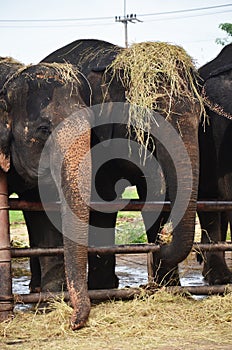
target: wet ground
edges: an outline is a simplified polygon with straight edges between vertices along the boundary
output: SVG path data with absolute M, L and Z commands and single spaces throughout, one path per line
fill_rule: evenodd
M 117 255 L 117 261 L 116 272 L 119 278 L 120 282 L 119 289 L 127 286 L 133 287 L 137 287 L 148 282 L 147 263 L 147 254 L 136 254 L 124 255 Z M 179 268 L 181 279 L 181 286 L 188 286 L 205 285 L 205 282 L 201 274 L 201 267 L 196 261 L 194 252 L 193 254 L 192 252 L 188 259 L 181 264 L 180 264 Z M 29 293 L 29 284 L 30 278 L 29 263 L 27 259 L 22 260 L 18 260 L 13 262 L 13 269 L 15 276 L 13 279 L 13 293 L 20 294 L 25 294 Z
M 128 286 L 133 287 L 137 287 L 142 284 L 146 284 L 148 282 L 147 263 L 147 254 L 136 254 L 134 255 L 121 255 L 117 257 L 117 264 L 116 271 L 120 281 L 119 287 L 123 287 Z M 189 286 L 204 285 L 206 284 L 202 276 L 201 271 L 201 267 L 195 260 L 195 254 L 192 252 L 188 259 L 179 265 L 179 270 L 181 278 L 181 286 Z
M 117 261 L 116 272 L 120 280 L 119 289 L 127 286 L 132 287 L 138 287 L 147 283 L 148 282 L 147 263 L 147 254 L 129 254 L 127 255 L 121 254 L 117 256 Z M 179 269 L 181 280 L 181 286 L 194 286 L 207 285 L 202 276 L 202 266 L 196 261 L 196 257 L 193 251 L 186 260 L 179 265 Z M 13 280 L 13 293 L 18 294 L 28 294 L 29 290 L 30 272 L 28 259 L 18 259 L 13 261 L 13 271 L 14 275 Z M 23 226 L 13 230 L 13 237 L 15 242 L 23 240 L 26 241 L 28 238 L 27 232 L 25 226 Z M 230 268 L 232 268 L 232 252 L 226 252 L 226 259 Z

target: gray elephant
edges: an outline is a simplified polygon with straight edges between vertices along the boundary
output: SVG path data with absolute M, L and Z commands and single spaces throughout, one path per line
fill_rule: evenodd
M 232 102 L 231 98 L 232 90 L 232 43 L 223 48 L 217 57 L 200 68 L 199 72 L 202 79 L 202 90 L 207 110 L 208 118 L 205 122 L 199 129 L 200 163 L 199 199 L 220 200 L 232 200 L 232 161 L 231 157 L 232 141 L 231 137 L 232 127 Z M 202 243 L 225 241 L 228 221 L 232 222 L 231 212 L 226 213 L 204 212 L 199 212 L 199 216 L 202 229 Z M 204 265 L 203 274 L 206 280 L 211 284 L 226 284 L 232 282 L 232 274 L 227 265 L 225 259 L 225 254 L 222 252 L 209 252 L 204 255 Z
M 34 200 L 39 197 L 39 187 L 46 194 L 46 200 L 60 199 L 61 203 L 61 213 L 53 219 L 54 227 L 44 213 L 25 213 L 32 245 L 37 246 L 36 234 L 42 235 L 43 245 L 58 244 L 64 244 L 64 252 L 66 279 L 71 301 L 74 308 L 74 314 L 72 320 L 73 328 L 81 327 L 88 316 L 90 308 L 90 304 L 87 292 L 86 275 L 88 235 L 89 209 L 87 205 L 91 183 L 91 160 L 88 156 L 81 167 L 82 160 L 90 150 L 90 127 L 92 115 L 91 111 L 86 108 L 85 98 L 88 94 L 83 90 L 90 89 L 86 81 L 76 68 L 66 64 L 53 64 L 43 63 L 26 67 L 5 60 L 0 66 L 2 88 L 0 94 L 0 165 L 3 171 L 8 172 L 9 193 L 14 192 L 18 193 L 21 199 Z M 40 257 L 41 267 L 42 290 L 61 290 L 64 277 L 56 275 L 59 268 L 63 269 L 63 260 L 58 259 L 46 262 Z M 80 193 L 76 178 L 85 190 L 85 202 Z M 40 288 L 40 276 L 36 276 L 38 282 Z M 58 233 L 59 229 L 63 232 L 63 237 Z M 74 241 L 73 234 L 77 234 Z
M 128 115 L 113 109 L 117 102 L 126 103 L 130 84 L 130 72 L 128 85 L 126 87 L 124 69 L 118 68 L 118 75 L 113 73 L 112 65 L 124 50 L 117 46 L 107 42 L 98 40 L 78 40 L 57 50 L 45 58 L 42 62 L 68 62 L 78 67 L 88 80 L 91 90 L 91 106 L 99 106 L 94 108 L 95 126 L 92 130 L 91 148 L 98 146 L 100 154 L 110 154 L 112 158 L 99 167 L 99 157 L 92 156 L 93 172 L 96 176 L 92 180 L 92 200 L 99 198 L 105 201 L 112 201 L 119 197 L 125 188 L 126 184 L 136 185 L 140 200 L 159 200 L 162 181 L 158 175 L 159 169 L 152 168 L 151 162 L 147 161 L 144 167 L 138 165 L 137 154 L 133 157 L 128 158 L 128 146 L 123 142 L 112 142 L 116 139 L 129 140 L 138 141 L 134 126 L 127 127 Z M 173 74 L 182 75 L 182 89 L 187 84 L 189 90 L 187 95 L 194 98 L 173 96 L 171 82 L 162 83 L 165 71 L 156 77 L 161 81 L 158 88 L 160 98 L 152 101 L 151 107 L 164 115 L 163 121 L 167 116 L 164 111 L 168 109 L 168 102 L 172 104 L 173 109 L 167 119 L 182 140 L 190 159 L 191 175 L 187 170 L 186 158 L 184 157 L 173 163 L 171 147 L 176 155 L 182 153 L 174 142 L 168 151 L 165 144 L 171 137 L 168 130 L 164 131 L 164 140 L 159 140 L 159 136 L 156 131 L 158 126 L 153 124 L 154 137 L 145 137 L 149 151 L 158 161 L 162 169 L 161 171 L 166 182 L 166 194 L 163 198 L 170 199 L 172 208 L 174 208 L 178 184 L 177 168 L 183 170 L 182 185 L 181 191 L 182 201 L 189 189 L 188 182 L 191 178 L 191 193 L 187 207 L 180 220 L 174 227 L 170 244 L 163 244 L 160 253 L 154 255 L 154 271 L 155 281 L 160 284 L 173 284 L 180 283 L 176 264 L 185 259 L 191 249 L 193 241 L 198 183 L 198 141 L 197 134 L 200 111 L 199 104 L 196 98 L 197 91 L 196 86 L 191 90 L 191 81 L 195 81 L 194 68 L 191 68 L 191 77 L 183 74 L 183 63 L 176 58 L 173 68 Z M 115 227 L 117 212 L 108 212 L 91 211 L 90 219 L 89 243 L 96 245 L 114 244 Z M 90 265 L 89 286 L 94 288 L 117 287 L 118 281 L 115 272 L 115 256 L 101 256 L 90 256 Z M 167 214 L 142 211 L 147 234 L 148 242 L 161 242 L 159 233 L 167 218 Z M 102 107 L 103 102 L 110 104 L 111 108 Z M 168 100 L 167 95 L 172 96 L 172 103 Z M 170 54 L 170 60 L 176 55 Z M 153 59 L 155 63 L 156 58 L 154 53 Z M 120 182 L 123 178 L 126 182 Z M 117 119 L 113 118 L 116 113 Z

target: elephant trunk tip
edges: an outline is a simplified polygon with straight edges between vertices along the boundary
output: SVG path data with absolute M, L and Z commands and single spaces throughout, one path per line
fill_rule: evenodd
M 69 290 L 70 300 L 74 309 L 70 320 L 71 329 L 73 330 L 77 330 L 82 328 L 86 325 L 90 313 L 91 305 L 87 290 L 85 291 L 82 290 L 82 293 L 78 292 L 76 293 L 74 289 L 72 288 Z
M 89 305 L 84 305 L 86 306 L 77 312 L 74 308 L 73 314 L 72 314 L 70 322 L 71 328 L 74 331 L 83 328 L 86 324 L 87 323 L 90 311 L 90 303 L 89 301 Z
M 76 320 L 76 315 L 73 315 L 70 322 L 71 326 L 71 328 L 73 331 L 78 330 L 84 327 L 86 324 L 88 317 L 88 315 L 86 319 L 78 320 Z

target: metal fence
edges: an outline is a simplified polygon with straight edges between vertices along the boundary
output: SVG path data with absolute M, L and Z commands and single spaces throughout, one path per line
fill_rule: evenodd
M 14 295 L 12 293 L 11 259 L 17 257 L 26 257 L 42 255 L 50 255 L 63 254 L 63 248 L 11 248 L 10 243 L 9 220 L 8 210 L 15 210 L 40 211 L 45 209 L 58 212 L 60 208 L 59 203 L 48 203 L 44 204 L 21 201 L 17 199 L 8 199 L 7 190 L 7 183 L 5 174 L 0 171 L 0 276 L 1 280 L 0 287 L 0 320 L 4 320 L 13 314 L 13 308 L 16 303 L 31 303 L 48 300 L 55 293 L 38 293 Z M 158 252 L 161 246 L 154 244 L 131 244 L 129 245 L 117 245 L 109 247 L 89 247 L 89 254 L 93 253 L 104 254 L 130 254 Z M 138 288 L 128 288 L 130 289 L 107 290 L 96 290 L 89 291 L 90 298 L 95 300 L 118 299 L 130 299 L 142 291 Z M 232 291 L 232 286 L 224 285 L 219 286 L 165 287 L 170 291 L 191 293 L 196 295 L 213 294 L 221 294 L 227 291 Z M 91 203 L 91 207 L 100 211 L 109 207 L 113 210 L 136 211 L 142 210 L 145 203 L 136 200 L 126 201 L 122 200 L 113 204 Z M 197 211 L 225 211 L 232 210 L 232 201 L 202 201 L 197 203 Z M 193 248 L 196 251 L 232 251 L 232 244 L 228 243 L 206 244 L 194 243 Z M 157 210 L 170 211 L 170 202 L 146 202 L 146 210 L 150 211 Z M 68 293 L 64 293 L 65 299 L 68 299 Z M 155 292 L 148 289 L 148 293 Z

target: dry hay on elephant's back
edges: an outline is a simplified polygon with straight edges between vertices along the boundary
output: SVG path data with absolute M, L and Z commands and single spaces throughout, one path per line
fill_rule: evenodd
M 198 92 L 198 84 L 197 82 L 198 74 L 191 57 L 181 47 L 162 42 L 145 42 L 134 44 L 130 47 L 120 51 L 116 58 L 108 68 L 113 70 L 113 77 L 117 77 L 122 83 L 126 91 L 126 99 L 130 104 L 130 117 L 129 124 L 134 126 L 137 131 L 137 137 L 139 142 L 143 143 L 143 130 L 149 128 L 152 116 L 152 110 L 159 112 L 167 119 L 174 110 L 174 106 L 177 101 L 187 100 L 191 107 L 198 101 L 201 108 L 201 112 L 205 110 L 202 99 Z
M 63 84 L 73 83 L 75 82 L 79 84 L 80 84 L 80 79 L 79 77 L 81 74 L 79 70 L 71 64 L 67 63 L 58 63 L 55 62 L 51 63 L 40 63 L 39 66 L 51 69 L 53 69 L 55 73 L 53 79 L 60 81 Z M 41 78 L 43 79 L 49 79 L 50 77 L 49 75 L 47 78 L 45 73 L 45 76 Z M 39 78 L 41 77 L 38 74 L 37 73 L 36 77 Z
M 81 85 L 80 76 L 83 76 L 81 72 L 74 66 L 68 63 L 58 63 L 54 62 L 52 63 L 40 63 L 36 65 L 24 65 L 19 67 L 19 69 L 10 76 L 8 78 L 0 92 L 2 93 L 5 89 L 6 91 L 8 87 L 15 79 L 19 78 L 25 81 L 25 79 L 38 81 L 38 87 L 43 80 L 46 84 L 51 79 L 58 82 L 63 85 L 71 83 L 73 86 L 74 84 Z
M 5 57 L 0 57 L 0 65 L 3 64 L 7 64 L 5 65 L 9 64 L 13 64 L 22 65 L 20 64 L 22 63 L 17 60 L 9 56 Z

